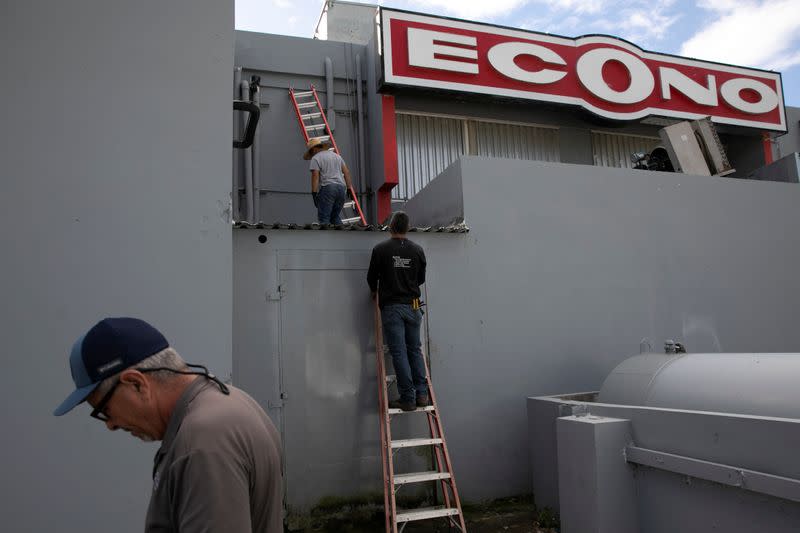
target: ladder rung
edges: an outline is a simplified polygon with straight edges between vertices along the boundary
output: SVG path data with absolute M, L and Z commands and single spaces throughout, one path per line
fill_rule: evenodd
M 388 413 L 393 415 L 395 414 L 399 414 L 419 412 L 430 412 L 434 411 L 434 407 L 431 405 L 422 408 L 418 407 L 412 411 L 404 411 L 398 408 L 389 408 Z
M 330 140 L 330 136 L 326 135 L 322 136 L 315 137 L 318 139 L 322 141 L 326 141 Z
M 345 223 L 351 223 L 356 222 L 361 220 L 360 217 L 356 216 L 358 217 L 354 217 L 342 219 L 342 222 Z
M 322 112 L 317 112 L 315 113 L 310 113 L 302 115 L 301 116 L 303 120 L 309 119 L 318 118 L 322 116 Z
M 412 521 L 429 519 L 448 516 L 454 516 L 459 514 L 458 508 L 450 508 L 442 506 L 438 506 L 436 507 L 430 507 L 399 511 L 396 516 L 396 522 L 400 523 Z
M 392 383 L 396 381 L 396 375 L 387 375 L 386 378 L 386 383 Z
M 297 105 L 298 108 L 303 109 L 312 107 L 316 107 L 317 105 L 315 101 L 311 101 L 313 102 L 299 103 Z
M 401 485 L 409 483 L 414 483 L 439 480 L 452 478 L 449 472 L 427 471 L 429 472 L 425 472 L 404 474 L 394 475 L 394 485 Z
M 294 92 L 294 96 L 297 98 L 302 98 L 310 96 L 311 96 L 315 93 L 312 91 L 303 91 L 301 92 Z
M 350 209 L 354 208 L 355 203 L 353 201 L 349 201 L 344 203 L 343 208 L 348 209 L 348 208 Z
M 323 129 L 325 128 L 325 124 L 312 124 L 314 125 L 309 125 L 305 126 L 306 131 L 308 131 L 318 129 Z
M 438 445 L 443 443 L 442 438 L 420 438 L 416 439 L 411 439 L 393 440 L 391 443 L 391 448 L 396 449 L 403 448 L 424 446 L 433 445 Z

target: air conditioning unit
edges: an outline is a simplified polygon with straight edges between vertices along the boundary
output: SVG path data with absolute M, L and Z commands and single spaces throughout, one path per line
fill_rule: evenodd
M 723 176 L 736 172 L 731 166 L 711 120 L 707 117 L 699 120 L 681 122 L 664 128 L 659 131 L 659 135 L 668 154 L 675 171 L 689 174 L 705 176 Z

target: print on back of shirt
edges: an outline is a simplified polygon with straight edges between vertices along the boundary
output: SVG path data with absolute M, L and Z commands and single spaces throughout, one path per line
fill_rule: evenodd
M 397 256 L 392 256 L 394 261 L 394 267 L 397 268 L 410 268 L 411 263 L 411 259 L 401 258 L 403 257 Z

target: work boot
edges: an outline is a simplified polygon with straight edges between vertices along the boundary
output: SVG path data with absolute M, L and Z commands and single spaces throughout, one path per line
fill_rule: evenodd
M 416 407 L 413 402 L 406 403 L 399 400 L 391 400 L 388 404 L 389 408 L 396 409 L 400 409 L 407 412 L 412 411 L 416 409 Z
M 416 398 L 416 406 L 419 407 L 426 407 L 430 405 L 431 404 L 429 395 L 425 394 L 418 394 Z

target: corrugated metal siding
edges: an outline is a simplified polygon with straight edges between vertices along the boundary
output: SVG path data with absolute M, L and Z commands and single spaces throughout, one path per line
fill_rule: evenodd
M 622 168 L 632 168 L 630 157 L 632 153 L 641 152 L 649 152 L 661 143 L 659 138 L 615 134 L 609 133 L 592 132 L 592 140 L 594 164 L 600 166 Z
M 558 130 L 554 128 L 547 128 L 501 123 L 470 121 L 469 125 L 470 129 L 474 129 L 474 148 L 470 151 L 476 155 L 482 156 L 555 162 L 560 161 Z
M 521 125 L 479 121 L 455 118 L 397 113 L 397 137 L 399 184 L 392 191 L 392 198 L 405 200 L 414 196 L 434 178 L 462 155 L 466 153 L 464 129 L 469 131 L 469 153 L 473 155 L 558 162 L 560 159 L 558 129 Z
M 392 197 L 398 199 L 407 199 L 412 197 L 447 167 L 464 153 L 463 130 L 464 121 L 450 118 L 402 114 L 398 113 L 396 117 L 397 121 L 397 137 L 399 184 L 393 189 Z

